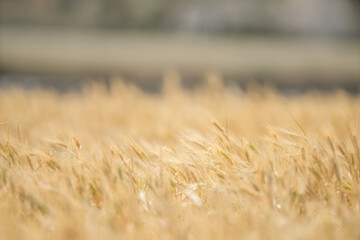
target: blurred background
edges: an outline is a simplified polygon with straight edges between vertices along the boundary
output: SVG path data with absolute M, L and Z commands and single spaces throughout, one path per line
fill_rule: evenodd
M 96 79 L 107 82 L 114 76 L 120 76 L 127 80 L 135 83 L 147 90 L 154 91 L 160 89 L 163 73 L 175 68 L 182 77 L 184 86 L 196 86 L 208 71 L 222 75 L 225 83 L 244 85 L 251 81 L 270 84 L 286 91 L 301 91 L 314 88 L 325 90 L 340 88 L 356 93 L 360 91 L 360 0 L 354 0 L 213 0 L 81 0 L 0 0 L 0 87 L 19 85 L 24 87 L 43 86 L 62 90 L 78 88 L 89 79 Z

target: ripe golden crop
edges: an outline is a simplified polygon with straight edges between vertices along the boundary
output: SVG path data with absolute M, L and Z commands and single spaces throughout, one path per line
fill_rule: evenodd
M 341 92 L 325 93 L 309 93 L 293 96 L 286 96 L 266 88 L 243 90 L 235 88 L 228 89 L 215 81 L 201 89 L 185 90 L 168 83 L 162 93 L 147 94 L 133 86 L 116 81 L 107 89 L 100 85 L 93 85 L 77 93 L 62 93 L 41 89 L 26 90 L 14 89 L 0 90 L 0 239 L 360 239 L 360 199 L 359 195 L 360 165 L 359 141 L 360 137 L 360 97 Z

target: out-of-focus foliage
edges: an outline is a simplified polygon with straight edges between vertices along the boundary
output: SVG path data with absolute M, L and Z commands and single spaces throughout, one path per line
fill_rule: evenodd
M 192 31 L 221 32 L 268 32 L 344 34 L 349 35 L 360 33 L 358 8 L 358 1 L 328 0 L 265 0 L 245 0 L 241 1 L 229 0 L 220 1 L 210 0 L 183 1 L 153 0 L 142 1 L 138 0 L 50 0 L 46 1 L 38 0 L 2 0 L 0 21 L 7 23 L 20 23 L 50 25 L 63 25 L 75 27 L 99 27 L 123 29 L 181 30 Z

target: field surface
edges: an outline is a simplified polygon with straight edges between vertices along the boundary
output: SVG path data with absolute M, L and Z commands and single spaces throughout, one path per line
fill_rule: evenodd
M 178 69 L 183 76 L 188 75 L 189 81 L 194 81 L 205 72 L 212 70 L 220 72 L 232 80 L 240 82 L 246 82 L 250 80 L 263 81 L 270 81 L 280 86 L 299 87 L 316 85 L 320 87 L 332 86 L 357 90 L 360 79 L 360 39 L 335 39 L 327 37 L 317 38 L 307 38 L 299 36 L 257 36 L 245 35 L 221 36 L 174 33 L 151 33 L 124 31 L 117 32 L 88 30 L 79 31 L 60 29 L 13 27 L 0 26 L 0 72 L 7 73 L 81 74 L 127 73 L 127 80 L 137 80 L 144 85 L 148 82 L 155 85 L 165 69 Z
M 181 90 L 176 75 L 170 75 L 165 80 L 162 93 L 148 94 L 119 80 L 112 82 L 109 89 L 98 85 L 90 85 L 80 92 L 59 94 L 55 91 L 39 89 L 26 90 L 16 89 L 2 89 L 0 93 L 0 239 L 214 239 L 360 239 L 360 198 L 359 194 L 360 162 L 359 142 L 360 134 L 360 97 L 340 91 L 324 94 L 314 92 L 286 97 L 269 88 L 252 85 L 246 90 L 224 87 L 216 75 L 210 75 L 203 87 L 191 90 Z

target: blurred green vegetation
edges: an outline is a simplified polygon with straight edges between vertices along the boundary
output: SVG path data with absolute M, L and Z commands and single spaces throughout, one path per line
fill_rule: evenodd
M 243 83 L 247 81 L 271 82 L 278 86 L 300 89 L 317 86 L 323 89 L 340 87 L 352 91 L 359 91 L 360 67 L 360 0 L 184 0 L 0 0 L 0 85 L 17 80 L 23 85 L 39 81 L 43 84 L 64 84 L 68 81 L 59 81 L 70 77 L 71 86 L 75 85 L 73 79 L 82 79 L 83 75 L 90 76 L 109 76 L 118 74 L 152 89 L 159 85 L 159 80 L 164 71 L 175 69 L 180 72 L 185 82 L 193 85 L 205 72 L 212 71 L 221 73 L 225 80 L 234 81 Z M 48 75 L 55 81 L 50 81 Z
M 221 1 L 211 0 L 149 0 L 145 1 L 137 0 L 17 0 L 0 0 L 0 23 L 5 24 L 58 26 L 64 27 L 77 28 L 126 29 L 162 31 L 190 31 L 216 33 L 277 33 L 326 34 L 351 36 L 360 34 L 360 0 L 304 0 L 300 1 L 284 0 L 225 0 Z

